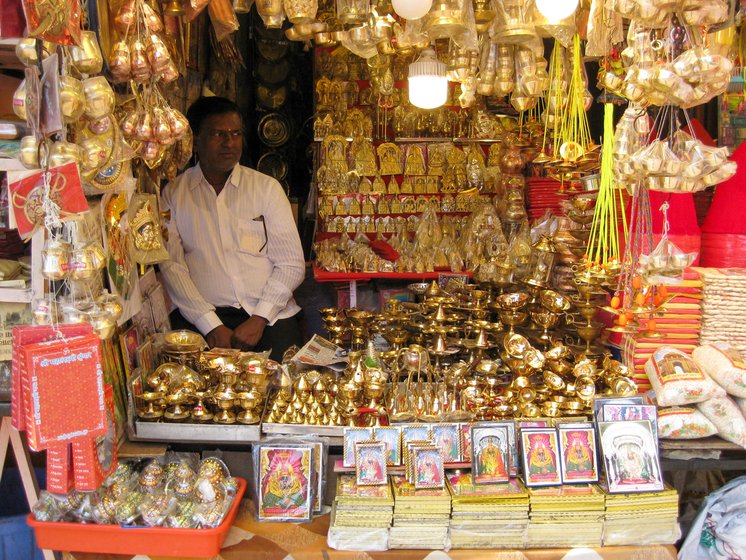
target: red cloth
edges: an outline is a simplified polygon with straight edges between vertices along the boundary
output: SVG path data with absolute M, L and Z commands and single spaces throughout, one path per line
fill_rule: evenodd
M 703 233 L 742 234 L 746 234 L 746 220 L 743 216 L 743 210 L 746 204 L 746 143 L 742 143 L 735 151 L 730 159 L 738 164 L 736 174 L 726 181 L 717 185 L 710 209 L 703 223 L 702 228 Z

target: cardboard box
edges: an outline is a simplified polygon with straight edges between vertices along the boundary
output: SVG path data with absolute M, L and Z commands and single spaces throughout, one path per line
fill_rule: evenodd
M 70 444 L 62 444 L 49 447 L 47 450 L 47 471 L 46 488 L 49 492 L 65 494 L 72 490 L 74 482 L 73 475 L 73 467 Z

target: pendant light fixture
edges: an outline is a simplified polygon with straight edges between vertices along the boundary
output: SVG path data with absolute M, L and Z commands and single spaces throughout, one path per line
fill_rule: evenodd
M 430 10 L 432 6 L 433 0 L 392 0 L 392 6 L 396 14 L 405 19 L 410 20 L 415 20 L 424 17 Z
M 446 65 L 437 60 L 434 49 L 428 47 L 423 50 L 418 60 L 409 65 L 409 73 L 408 78 L 410 103 L 418 108 L 431 109 L 441 106 L 446 102 L 448 95 L 448 81 L 446 75 Z
M 579 4 L 579 0 L 536 0 L 536 7 L 541 14 L 551 22 L 557 22 L 569 17 L 574 14 Z

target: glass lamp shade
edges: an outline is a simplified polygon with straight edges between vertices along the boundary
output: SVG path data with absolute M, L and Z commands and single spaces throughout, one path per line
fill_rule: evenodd
M 409 99 L 413 106 L 425 109 L 431 109 L 441 106 L 446 102 L 448 93 L 448 81 L 446 77 L 446 65 L 436 59 L 434 50 L 428 48 L 423 51 L 420 59 L 409 65 Z
M 433 0 L 392 0 L 392 6 L 396 14 L 405 19 L 412 20 L 419 19 L 425 16 L 430 10 L 432 6 Z
M 572 15 L 576 10 L 580 0 L 536 0 L 536 6 L 539 12 L 551 22 L 562 20 Z

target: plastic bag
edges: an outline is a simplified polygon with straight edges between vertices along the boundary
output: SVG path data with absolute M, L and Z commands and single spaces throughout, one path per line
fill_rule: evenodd
M 746 476 L 742 476 L 731 481 L 705 498 L 704 502 L 678 554 L 679 560 L 741 560 L 746 558 Z
M 692 356 L 700 368 L 731 395 L 737 397 L 746 397 L 746 365 L 738 349 L 727 344 L 720 343 L 701 346 L 693 350 Z

